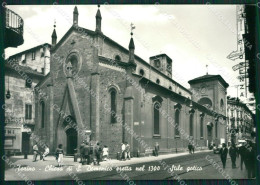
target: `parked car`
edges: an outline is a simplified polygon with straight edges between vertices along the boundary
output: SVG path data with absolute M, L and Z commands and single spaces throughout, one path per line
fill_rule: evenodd
M 219 153 L 221 148 L 222 148 L 222 145 L 220 143 L 218 146 L 214 146 L 213 149 L 213 153 L 215 154 Z

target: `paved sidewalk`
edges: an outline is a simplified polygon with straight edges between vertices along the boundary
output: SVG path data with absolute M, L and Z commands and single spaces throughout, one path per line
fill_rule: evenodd
M 183 152 L 181 153 L 167 154 L 156 156 L 158 157 L 152 156 L 143 157 L 137 158 L 135 157 L 130 160 L 123 161 L 115 159 L 111 159 L 108 161 L 104 161 L 100 162 L 101 166 L 109 166 L 111 162 L 114 166 L 123 166 L 136 164 L 150 162 L 155 161 L 159 161 L 165 159 L 181 156 L 190 155 L 188 152 Z M 46 161 L 40 161 L 38 155 L 38 159 L 36 162 L 32 162 L 33 158 L 33 155 L 28 155 L 28 159 L 24 159 L 24 156 L 11 156 L 10 158 L 12 162 L 17 165 L 25 166 L 37 167 L 49 165 L 54 165 L 56 167 L 57 163 L 54 156 L 48 156 L 46 157 Z M 78 157 L 78 162 L 74 162 L 74 157 L 72 156 L 65 156 L 64 159 L 64 165 L 67 166 L 76 166 L 80 165 L 79 160 L 80 160 Z M 204 150 L 200 151 L 195 151 L 195 153 L 208 152 L 212 152 L 212 150 Z M 7 167 L 6 170 L 8 169 Z

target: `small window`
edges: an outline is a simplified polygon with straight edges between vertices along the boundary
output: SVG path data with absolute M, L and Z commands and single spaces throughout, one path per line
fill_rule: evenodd
M 155 60 L 154 61 L 154 65 L 156 68 L 160 68 L 161 67 L 161 63 L 159 59 Z
M 21 57 L 22 64 L 26 64 L 26 55 L 24 53 Z
M 139 72 L 141 76 L 144 76 L 144 70 L 142 69 L 141 68 Z
M 25 119 L 30 120 L 32 119 L 32 105 L 28 104 L 26 104 L 25 107 Z
M 158 78 L 156 81 L 157 84 L 160 84 L 160 80 Z
M 33 51 L 32 54 L 32 60 L 35 60 L 35 51 Z
M 115 60 L 120 61 L 121 61 L 121 57 L 118 55 L 116 55 L 115 58 Z
M 169 61 L 167 61 L 167 71 L 171 72 L 172 71 L 171 67 L 172 69 L 171 62 Z
M 169 86 L 169 89 L 172 90 L 172 88 L 173 87 Z
M 31 88 L 32 86 L 32 80 L 29 78 L 28 77 L 25 81 L 25 87 L 27 88 Z
M 179 95 L 182 95 L 181 91 L 180 93 L 179 91 Z

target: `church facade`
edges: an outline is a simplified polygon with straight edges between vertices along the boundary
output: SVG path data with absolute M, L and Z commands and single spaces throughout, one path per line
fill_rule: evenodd
M 188 81 L 192 89 L 188 89 L 172 79 L 172 59 L 165 54 L 156 55 L 151 57 L 149 63 L 134 54 L 135 50 L 134 40 L 132 32 L 128 50 L 102 33 L 102 18 L 100 9 L 97 10 L 96 19 L 96 30 L 92 31 L 78 26 L 78 19 L 79 13 L 76 6 L 73 13 L 73 25 L 61 39 L 58 43 L 55 27 L 52 36 L 52 42 L 50 66 L 50 73 L 35 87 L 35 128 L 33 134 L 39 136 L 42 142 L 48 144 L 52 153 L 58 144 L 62 144 L 66 155 L 72 155 L 82 142 L 87 139 L 87 132 L 91 131 L 90 140 L 94 142 L 98 141 L 102 144 L 109 146 L 111 158 L 121 151 L 121 142 L 128 142 L 131 147 L 131 151 L 134 156 L 149 154 L 157 141 L 160 146 L 160 151 L 168 153 L 186 149 L 189 142 L 193 140 L 198 148 L 204 148 L 213 142 L 217 144 L 226 142 L 226 110 L 227 105 L 226 90 L 228 85 L 220 75 L 205 75 Z

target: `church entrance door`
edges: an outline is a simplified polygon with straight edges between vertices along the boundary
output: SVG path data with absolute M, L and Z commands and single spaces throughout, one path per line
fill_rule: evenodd
M 74 149 L 78 148 L 77 147 L 77 141 L 78 139 L 77 132 L 74 128 L 70 128 L 66 131 L 67 137 L 67 155 L 74 155 Z

